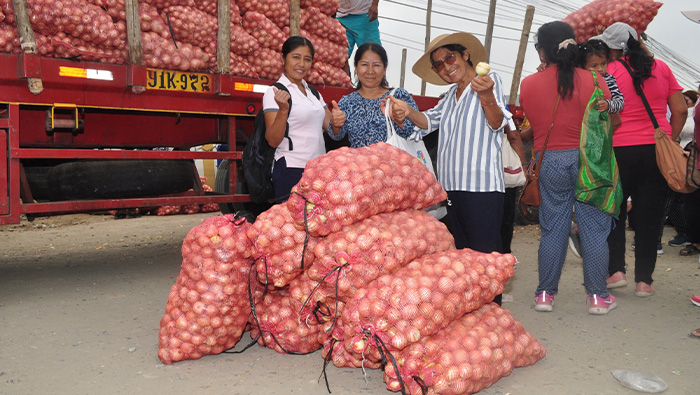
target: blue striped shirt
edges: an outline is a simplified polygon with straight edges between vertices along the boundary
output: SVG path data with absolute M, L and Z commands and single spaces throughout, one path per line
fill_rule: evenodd
M 498 106 L 503 110 L 504 118 L 500 126 L 494 129 L 489 125 L 477 92 L 473 91 L 470 84 L 464 90 L 458 100 L 456 96 L 457 85 L 453 85 L 440 100 L 434 108 L 423 112 L 429 121 L 429 129 L 420 131 L 423 136 L 439 128 L 437 166 L 438 180 L 446 191 L 491 192 L 505 192 L 501 145 L 503 137 L 503 128 L 511 117 L 506 108 L 501 79 L 496 73 L 490 72 L 490 77 L 495 81 L 494 92 Z

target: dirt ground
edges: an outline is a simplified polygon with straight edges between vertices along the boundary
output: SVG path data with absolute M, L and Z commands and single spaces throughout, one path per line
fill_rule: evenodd
M 284 355 L 256 346 L 241 354 L 223 354 L 166 366 L 157 359 L 157 334 L 169 291 L 181 267 L 180 247 L 186 233 L 212 214 L 200 214 L 163 217 L 150 216 L 117 220 L 105 215 L 73 215 L 38 219 L 0 228 L 0 394 L 327 394 L 323 380 L 318 381 L 323 363 L 319 352 L 304 356 Z M 538 313 L 533 310 L 533 295 L 537 282 L 538 227 L 517 227 L 512 248 L 520 263 L 504 294 L 504 306 L 547 348 L 547 356 L 534 366 L 516 369 L 482 394 L 632 394 L 637 392 L 620 386 L 610 373 L 614 369 L 632 369 L 657 375 L 668 383 L 667 394 L 698 394 L 700 386 L 698 363 L 700 340 L 688 336 L 689 331 L 700 326 L 700 309 L 690 303 L 689 296 L 700 292 L 698 256 L 680 257 L 677 248 L 664 246 L 665 253 L 658 260 L 655 275 L 656 296 L 644 299 L 635 297 L 633 285 L 613 292 L 620 306 L 605 317 L 588 315 L 582 281 L 581 260 L 569 253 L 564 269 L 553 313 Z M 379 371 L 330 367 L 327 373 L 332 394 L 388 394 Z M 664 242 L 673 236 L 673 229 L 666 228 Z M 633 259 L 630 250 L 627 258 L 631 273 Z M 247 333 L 236 349 L 249 342 Z

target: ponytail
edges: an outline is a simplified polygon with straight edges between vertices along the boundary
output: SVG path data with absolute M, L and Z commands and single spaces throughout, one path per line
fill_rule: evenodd
M 637 94 L 641 96 L 643 93 L 643 87 L 644 83 L 651 75 L 654 64 L 654 59 L 641 45 L 639 41 L 630 36 L 627 43 L 627 49 L 625 53 L 626 60 L 632 69 L 632 80 Z
M 578 59 L 578 46 L 575 40 L 575 34 L 573 28 L 567 23 L 560 21 L 555 21 L 544 24 L 537 31 L 537 48 L 543 50 L 545 58 L 548 63 L 556 64 L 558 70 L 557 83 L 558 87 L 557 90 L 563 99 L 572 98 L 574 89 L 574 74 Z

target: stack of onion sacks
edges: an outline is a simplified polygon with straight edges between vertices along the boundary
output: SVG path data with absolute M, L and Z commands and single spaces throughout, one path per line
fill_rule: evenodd
M 343 227 L 380 213 L 411 209 L 424 209 L 445 200 L 447 195 L 430 171 L 420 161 L 404 151 L 385 143 L 381 142 L 365 147 L 352 149 L 345 147 L 331 151 L 308 162 L 301 180 L 293 189 L 287 204 L 298 228 L 305 229 L 313 236 L 325 236 L 331 233 L 340 231 Z
M 331 334 L 335 339 L 342 341 L 346 350 L 354 353 L 358 361 L 364 358 L 379 362 L 382 358 L 378 348 L 393 353 L 437 332 L 459 317 L 480 307 L 502 292 L 506 282 L 514 273 L 515 258 L 511 254 L 482 253 L 467 249 L 462 249 L 426 255 L 412 262 L 392 274 L 382 276 L 356 292 L 352 299 L 348 300 L 337 325 Z
M 171 289 L 166 307 L 166 311 L 160 322 L 158 358 L 167 365 L 181 360 L 196 359 L 206 355 L 217 354 L 233 347 L 240 339 L 246 327 L 251 310 L 248 294 L 248 280 L 251 264 L 251 244 L 245 232 L 251 225 L 243 219 L 236 219 L 232 214 L 221 217 L 212 217 L 190 230 L 183 242 L 182 251 L 183 260 L 180 274 Z M 254 297 L 260 298 L 263 287 L 252 281 Z
M 600 34 L 609 26 L 616 22 L 623 22 L 629 24 L 640 34 L 644 32 L 649 24 L 657 14 L 659 8 L 664 4 L 651 0 L 596 0 L 587 4 L 578 10 L 573 12 L 564 18 L 563 21 L 571 25 L 574 29 L 577 41 L 582 42 L 586 41 L 592 37 Z
M 427 386 L 429 394 L 451 395 L 476 393 L 492 385 L 502 377 L 509 375 L 514 368 L 532 365 L 544 357 L 546 353 L 545 348 L 538 343 L 508 311 L 493 303 L 488 303 L 478 310 L 467 314 L 451 323 L 445 328 L 436 333 L 417 342 L 394 354 L 396 366 L 388 362 L 384 370 L 384 379 L 389 390 L 400 391 L 402 380 L 407 394 L 425 394 L 423 386 Z M 402 379 L 396 373 L 397 366 Z

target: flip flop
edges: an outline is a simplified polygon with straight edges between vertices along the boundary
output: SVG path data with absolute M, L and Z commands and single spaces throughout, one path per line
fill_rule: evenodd
M 694 255 L 700 253 L 700 249 L 698 249 L 695 245 L 691 244 L 690 244 L 685 247 L 679 251 L 679 255 L 684 256 L 689 256 Z
M 700 328 L 699 328 L 690 332 L 691 337 L 698 338 L 700 339 Z

